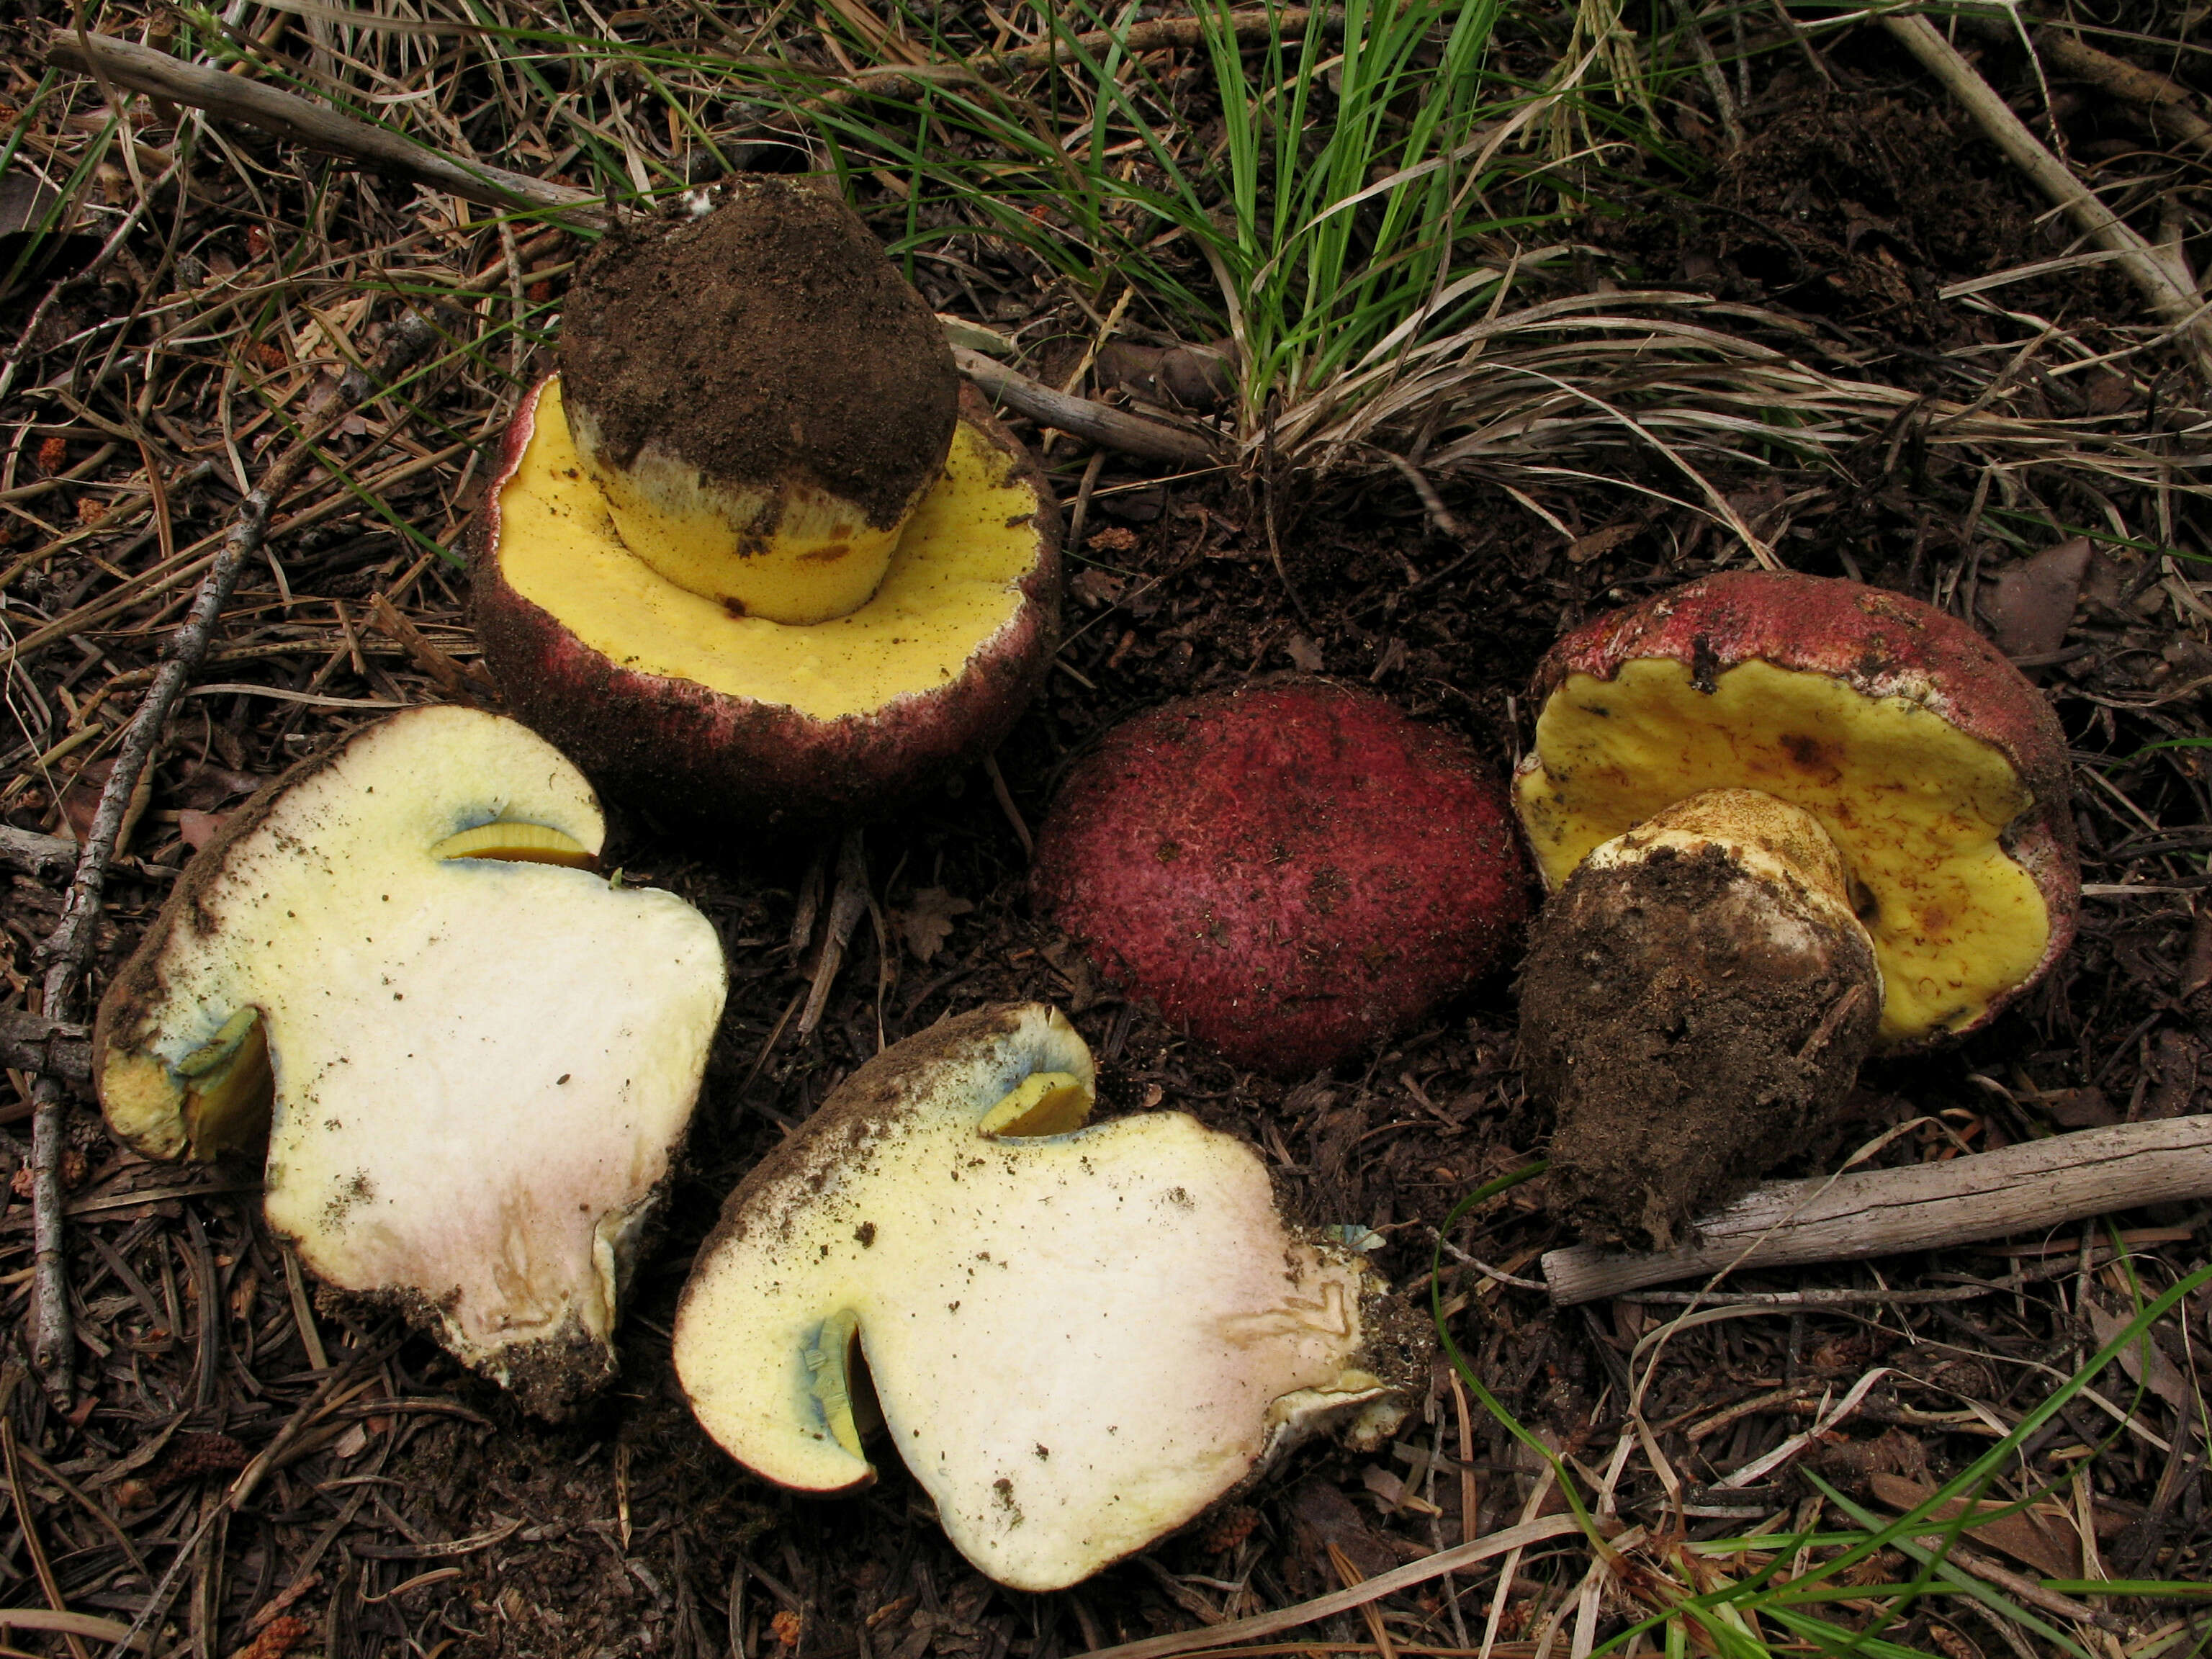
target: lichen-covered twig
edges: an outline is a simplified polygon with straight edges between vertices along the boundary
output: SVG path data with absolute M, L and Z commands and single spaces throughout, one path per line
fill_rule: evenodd
M 1735 1266 L 1756 1270 L 1936 1249 L 2052 1226 L 2151 1203 L 2212 1198 L 2212 1115 L 2079 1131 L 1937 1164 L 1764 1185 L 1697 1224 L 1698 1242 L 1683 1249 L 1649 1255 L 1620 1255 L 1586 1244 L 1548 1252 L 1542 1261 L 1546 1285 L 1559 1306 L 1601 1299 L 1653 1284 L 1709 1276 Z
M 191 607 L 122 739 L 80 852 L 60 921 L 40 950 L 45 969 L 41 1006 L 46 1020 L 64 1026 L 80 1023 L 79 994 L 106 878 L 132 798 L 158 744 L 168 715 L 210 647 L 222 611 L 246 562 L 261 550 L 275 509 L 314 459 L 318 447 L 354 408 L 428 352 L 440 336 L 436 323 L 422 313 L 410 312 L 394 328 L 376 374 L 354 370 L 344 375 L 314 427 L 301 432 L 241 503 L 233 526 L 203 577 Z M 33 1172 L 35 1240 L 33 1358 L 42 1380 L 53 1397 L 66 1403 L 70 1393 L 72 1330 L 63 1252 L 62 1166 L 66 1122 L 64 1078 L 42 1073 L 33 1086 Z

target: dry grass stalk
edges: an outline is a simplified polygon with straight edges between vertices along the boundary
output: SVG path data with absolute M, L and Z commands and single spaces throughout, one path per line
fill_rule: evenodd
M 2202 373 L 2212 377 L 2212 308 L 2198 299 L 2193 282 L 2081 184 L 2070 169 L 2045 147 L 1925 16 L 1892 13 L 1882 17 L 1884 27 L 1950 89 L 1990 137 L 2051 200 L 2063 209 L 2081 234 L 2116 253 L 2154 313 L 2186 340 Z

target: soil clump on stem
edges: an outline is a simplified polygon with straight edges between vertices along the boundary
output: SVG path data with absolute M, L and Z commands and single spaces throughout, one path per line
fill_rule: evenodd
M 738 179 L 722 186 L 727 204 L 697 217 L 662 217 L 624 222 L 585 264 L 562 324 L 559 362 L 572 397 L 592 406 L 608 459 L 627 467 L 649 443 L 695 466 L 710 484 L 770 489 L 789 478 L 806 479 L 864 509 L 872 526 L 888 528 L 908 506 L 916 486 L 942 464 L 954 425 L 958 383 L 940 328 L 915 291 L 842 202 L 781 179 Z M 717 345 L 733 337 L 751 343 L 741 358 Z
M 1829 927 L 1816 911 L 1753 880 L 1720 846 L 1689 852 L 1661 847 L 1636 866 L 1578 870 L 1536 932 L 1522 980 L 1524 1053 L 1531 1090 L 1559 1103 L 1550 1181 L 1553 1202 L 1599 1241 L 1667 1249 L 1679 1243 L 1689 1221 L 1750 1184 L 1753 1173 L 1784 1159 L 1829 1121 L 1850 1089 L 1880 1013 L 1879 981 L 1866 937 Z

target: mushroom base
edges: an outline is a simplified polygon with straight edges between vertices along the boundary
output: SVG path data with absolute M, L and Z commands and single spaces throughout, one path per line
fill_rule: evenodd
M 1523 979 L 1522 1035 L 1530 1088 L 1558 1108 L 1549 1180 L 1554 1203 L 1596 1241 L 1667 1249 L 1679 1243 L 1689 1219 L 1729 1198 L 1793 1152 L 1839 1107 L 1876 1032 L 1881 988 L 1867 936 L 1825 895 L 1773 877 L 1769 861 L 1740 847 L 1709 842 L 1692 848 L 1663 842 L 1611 865 L 1600 860 L 1577 872 L 1539 916 Z

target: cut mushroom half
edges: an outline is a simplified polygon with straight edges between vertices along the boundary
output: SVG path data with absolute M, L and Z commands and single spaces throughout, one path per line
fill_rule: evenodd
M 685 1291 L 674 1333 L 677 1369 L 702 1424 L 734 1456 L 771 1481 L 818 1494 L 851 1492 L 874 1478 L 863 1439 L 872 1418 L 931 1497 L 951 1540 L 983 1573 L 1017 1589 L 1047 1590 L 1073 1583 L 1191 1520 L 1306 1431 L 1334 1422 L 1370 1441 L 1403 1417 L 1403 1387 L 1426 1374 L 1425 1328 L 1389 1300 L 1358 1255 L 1283 1219 L 1265 1164 L 1248 1146 L 1176 1112 L 1158 1112 L 1085 1127 L 1093 1097 L 1093 1062 L 1080 1037 L 1055 1010 L 1030 1005 L 994 1006 L 943 1022 L 863 1066 L 732 1194 Z
M 95 1040 L 96 1082 L 112 1127 L 146 1155 L 206 1158 L 267 1139 L 266 1217 L 325 1283 L 400 1304 L 463 1361 L 510 1385 L 530 1409 L 556 1416 L 612 1376 L 611 1331 L 634 1245 L 683 1141 L 726 989 L 720 949 L 711 924 L 672 893 L 618 887 L 591 872 L 605 828 L 590 787 L 558 752 L 517 723 L 469 709 L 425 707 L 362 730 L 256 799 L 198 858 L 102 1004 Z

